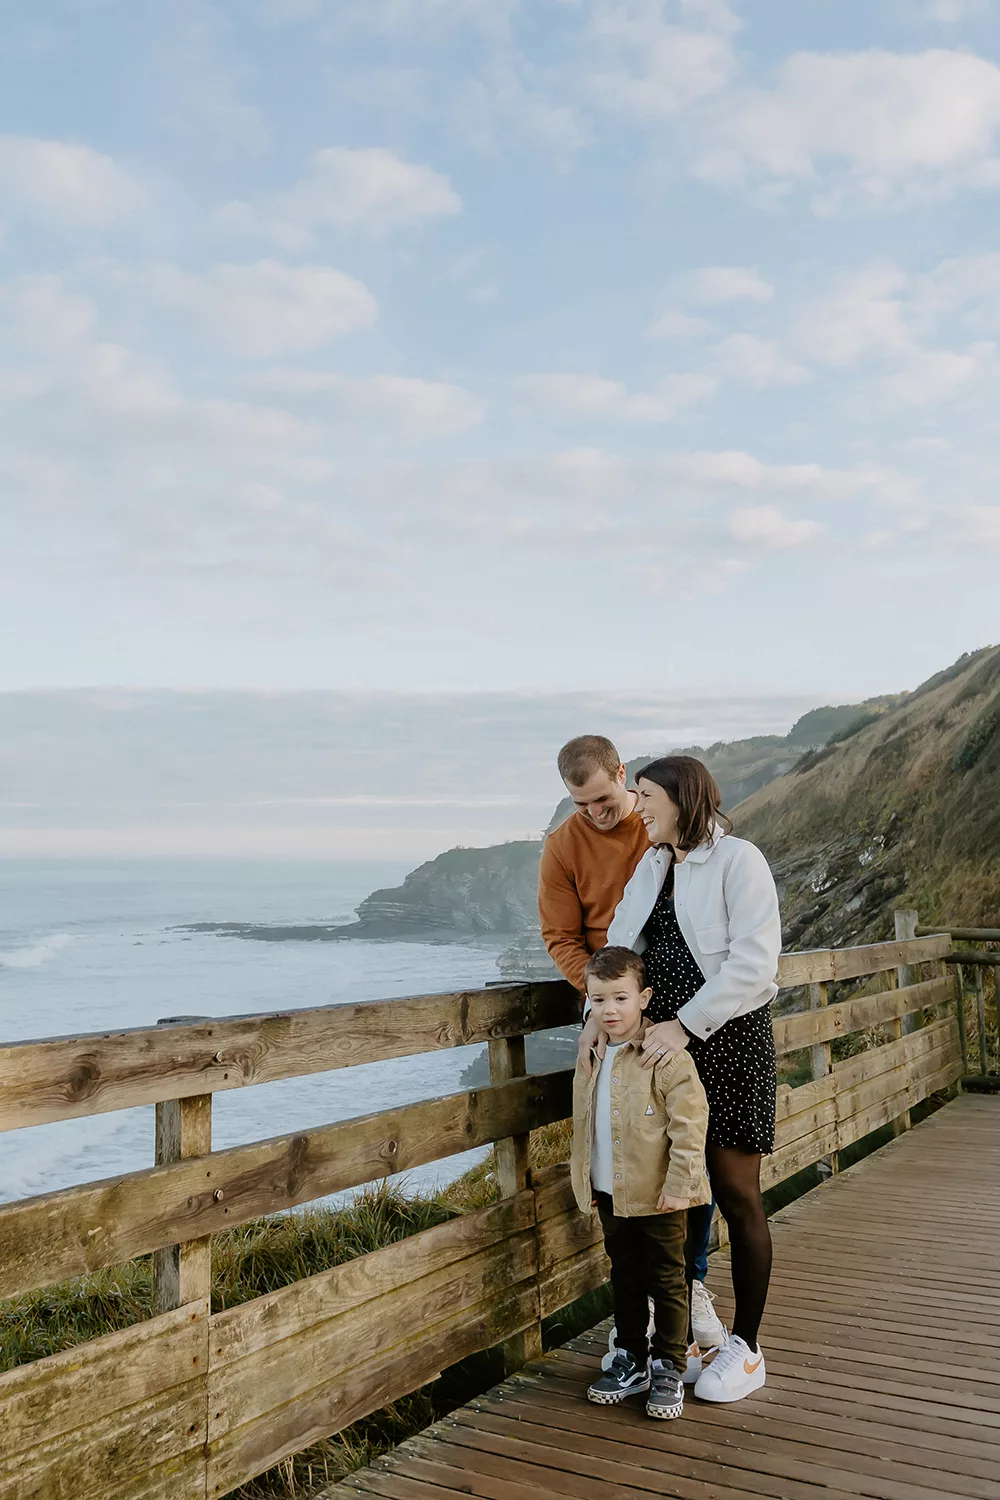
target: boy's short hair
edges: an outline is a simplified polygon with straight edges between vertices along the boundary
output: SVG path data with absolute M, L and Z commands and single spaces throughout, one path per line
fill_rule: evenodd
M 591 978 L 603 981 L 613 981 L 631 975 L 635 978 L 640 992 L 648 986 L 646 966 L 642 956 L 623 946 L 609 946 L 594 953 L 589 959 L 584 972 L 585 981 Z

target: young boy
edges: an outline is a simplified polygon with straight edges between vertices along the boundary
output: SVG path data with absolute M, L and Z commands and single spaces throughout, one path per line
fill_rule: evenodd
M 574 1083 L 572 1178 L 577 1205 L 587 1213 L 596 1201 L 610 1263 L 617 1332 L 617 1351 L 609 1369 L 590 1385 L 588 1399 L 601 1404 L 615 1404 L 629 1395 L 648 1392 L 647 1415 L 661 1420 L 681 1416 L 688 1342 L 689 1290 L 685 1264 L 686 1209 L 712 1199 L 703 1161 L 709 1107 L 689 1051 L 682 1051 L 648 1069 L 642 1066 L 638 1047 L 646 1028 L 644 1012 L 652 995 L 641 956 L 623 947 L 607 947 L 591 956 L 584 974 L 591 1009 L 610 1039 L 603 1062 L 594 1055 L 591 1075 L 578 1063 Z M 655 1306 L 651 1364 L 647 1335 L 649 1297 Z

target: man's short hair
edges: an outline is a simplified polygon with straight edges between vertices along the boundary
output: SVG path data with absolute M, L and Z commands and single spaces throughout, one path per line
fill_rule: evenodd
M 622 946 L 609 946 L 594 953 L 587 962 L 584 973 L 585 981 L 592 978 L 602 981 L 614 981 L 630 975 L 634 975 L 640 991 L 647 988 L 647 972 L 643 957 L 632 950 Z
M 622 763 L 615 745 L 605 737 L 597 735 L 582 735 L 572 739 L 563 746 L 557 757 L 558 770 L 563 782 L 573 786 L 582 786 L 597 770 L 604 770 L 614 780 Z

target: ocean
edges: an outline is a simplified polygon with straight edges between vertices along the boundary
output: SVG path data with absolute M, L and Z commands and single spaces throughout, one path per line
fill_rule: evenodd
M 267 942 L 178 930 L 183 924 L 204 921 L 305 924 L 349 921 L 359 901 L 373 889 L 400 883 L 407 866 L 387 863 L 0 860 L 0 1042 L 155 1024 L 159 1019 L 182 1014 L 214 1016 L 387 998 L 480 986 L 497 978 L 498 945 L 371 942 Z M 217 1149 L 348 1118 L 461 1089 L 461 1073 L 485 1048 L 443 1051 L 220 1093 L 214 1100 L 214 1141 Z M 154 1110 L 146 1107 L 0 1134 L 0 1202 L 141 1169 L 154 1163 Z M 422 1190 L 447 1181 L 483 1155 L 479 1150 L 404 1174 Z

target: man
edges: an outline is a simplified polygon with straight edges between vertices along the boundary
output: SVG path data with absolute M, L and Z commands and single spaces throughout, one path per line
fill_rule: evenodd
M 547 837 L 542 852 L 539 875 L 538 900 L 542 936 L 550 956 L 569 982 L 583 993 L 585 965 L 592 953 L 605 946 L 608 928 L 624 888 L 649 845 L 637 808 L 638 794 L 626 788 L 626 769 L 611 741 L 602 736 L 586 735 L 572 739 L 560 750 L 557 763 L 561 778 L 576 807 L 574 813 Z
M 576 810 L 545 839 L 539 870 L 538 904 L 542 936 L 549 954 L 567 980 L 584 994 L 584 970 L 591 954 L 606 946 L 607 931 L 626 885 L 649 846 L 635 791 L 628 789 L 626 768 L 612 742 L 601 735 L 581 735 L 567 742 L 557 757 L 559 773 Z M 689 1252 L 694 1268 L 692 1318 L 695 1343 L 706 1349 L 715 1349 L 725 1338 L 725 1329 L 715 1314 L 704 1280 L 707 1273 L 707 1246 L 712 1214 L 712 1206 L 689 1211 Z

